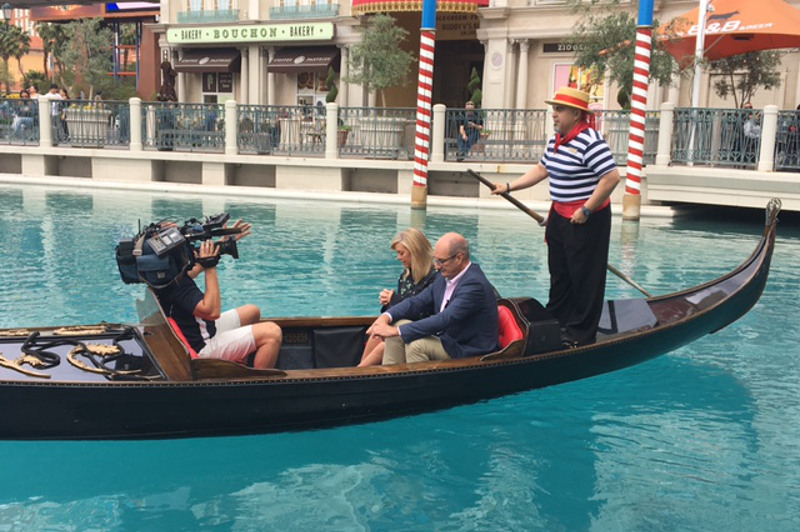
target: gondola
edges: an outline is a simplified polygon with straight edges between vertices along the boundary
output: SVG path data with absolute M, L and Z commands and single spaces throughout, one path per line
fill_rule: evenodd
M 0 439 L 133 439 L 194 437 L 264 433 L 312 429 L 393 418 L 470 403 L 590 377 L 632 366 L 673 350 L 732 324 L 756 304 L 767 282 L 780 203 L 773 199 L 767 207 L 765 231 L 754 253 L 735 270 L 715 280 L 687 290 L 661 296 L 607 302 L 597 343 L 569 350 L 552 343 L 553 323 L 540 314 L 540 306 L 525 298 L 499 300 L 506 322 L 501 324 L 502 350 L 482 357 L 394 366 L 353 367 L 363 348 L 364 334 L 373 317 L 291 318 L 275 319 L 285 332 L 278 370 L 258 370 L 230 362 L 193 358 L 150 295 L 138 303 L 141 322 L 130 326 L 106 323 L 81 327 L 0 330 Z

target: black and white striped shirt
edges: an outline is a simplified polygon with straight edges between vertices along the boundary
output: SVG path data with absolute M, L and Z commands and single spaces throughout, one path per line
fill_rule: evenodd
M 602 137 L 596 130 L 589 128 L 581 132 L 576 138 L 565 144 L 559 145 L 558 152 L 554 154 L 555 136 L 550 139 L 546 150 L 540 162 L 547 169 L 550 180 L 550 196 L 553 201 L 564 203 L 586 200 L 590 197 L 601 177 L 613 170 L 616 166 L 612 153 L 608 145 Z

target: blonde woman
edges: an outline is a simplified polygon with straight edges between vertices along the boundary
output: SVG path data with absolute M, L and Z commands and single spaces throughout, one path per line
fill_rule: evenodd
M 432 283 L 438 274 L 434 266 L 432 245 L 422 232 L 414 228 L 409 228 L 397 234 L 391 242 L 391 248 L 397 253 L 397 259 L 404 265 L 404 271 L 399 278 L 396 290 L 384 289 L 379 295 L 379 301 L 382 305 L 381 312 L 385 312 L 389 308 L 407 298 L 418 294 Z M 380 338 L 372 337 L 367 341 L 359 366 L 377 365 L 382 363 L 385 344 Z M 412 319 L 417 320 L 427 316 L 417 316 Z

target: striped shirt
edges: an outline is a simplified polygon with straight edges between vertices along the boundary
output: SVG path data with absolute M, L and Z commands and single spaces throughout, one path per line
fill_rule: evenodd
M 609 146 L 597 131 L 591 128 L 583 131 L 574 139 L 568 143 L 560 145 L 557 153 L 554 154 L 555 136 L 550 139 L 546 150 L 540 162 L 547 169 L 550 180 L 550 196 L 553 201 L 565 203 L 585 200 L 590 197 L 602 177 L 617 167 Z

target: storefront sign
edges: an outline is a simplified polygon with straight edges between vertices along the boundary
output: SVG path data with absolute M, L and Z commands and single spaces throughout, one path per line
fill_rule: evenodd
M 475 14 L 459 13 L 441 13 L 437 15 L 436 40 L 461 40 L 476 39 L 477 34 L 477 30 L 480 26 L 480 21 Z
M 543 53 L 554 53 L 575 52 L 583 49 L 583 45 L 571 43 L 543 43 Z
M 169 43 L 197 44 L 204 43 L 234 43 L 251 42 L 329 40 L 333 38 L 334 32 L 334 23 L 325 23 L 266 24 L 237 26 L 223 26 L 195 28 L 172 28 L 167 31 L 167 38 Z
M 218 73 L 218 91 L 221 93 L 233 93 L 233 73 Z

